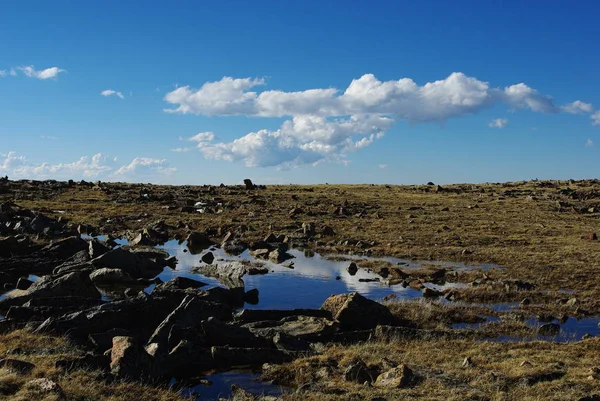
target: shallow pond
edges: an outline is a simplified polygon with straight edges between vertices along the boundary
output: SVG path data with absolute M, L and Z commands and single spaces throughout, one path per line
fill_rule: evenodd
M 197 385 L 186 389 L 180 393 L 184 396 L 195 396 L 197 401 L 207 401 L 218 400 L 221 398 L 228 398 L 232 396 L 231 385 L 234 384 L 255 395 L 274 396 L 280 396 L 284 393 L 289 392 L 289 389 L 266 382 L 259 381 L 260 373 L 256 373 L 243 371 L 230 371 L 228 372 L 223 372 L 206 375 L 205 377 L 210 383 Z

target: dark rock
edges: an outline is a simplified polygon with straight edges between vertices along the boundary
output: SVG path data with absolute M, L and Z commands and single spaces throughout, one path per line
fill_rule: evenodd
M 261 337 L 256 336 L 247 328 L 224 323 L 213 317 L 211 317 L 201 322 L 200 327 L 206 344 L 217 346 L 227 346 L 245 348 L 270 348 L 270 342 Z
M 560 333 L 560 325 L 553 323 L 549 323 L 543 325 L 538 328 L 538 334 L 542 336 L 554 336 Z
M 19 278 L 18 282 L 17 280 L 16 288 L 19 290 L 25 290 L 29 289 L 34 282 L 29 280 L 25 278 Z
M 223 368 L 229 368 L 237 366 L 260 366 L 265 363 L 281 363 L 292 360 L 297 355 L 287 352 L 272 348 L 244 348 L 222 347 L 211 347 L 212 357 L 215 367 Z
M 197 280 L 182 276 L 178 276 L 158 286 L 159 289 L 182 289 L 182 290 L 190 288 L 198 288 L 206 286 L 207 284 L 203 282 Z
M 114 328 L 102 333 L 98 333 L 90 334 L 88 338 L 90 342 L 97 350 L 102 352 L 111 348 L 112 346 L 112 338 L 119 336 L 130 336 L 131 332 L 128 330 L 118 328 Z
M 90 259 L 93 259 L 98 257 L 104 254 L 109 251 L 110 251 L 111 248 L 97 239 L 92 239 L 89 243 L 89 247 L 88 251 L 89 253 Z
M 207 234 L 203 232 L 191 232 L 186 239 L 188 248 L 192 254 L 196 254 L 214 244 L 209 238 Z
M 342 328 L 346 330 L 357 330 L 373 328 L 382 324 L 391 324 L 393 317 L 388 308 L 374 301 L 370 300 L 355 292 L 356 293 L 334 295 L 328 298 L 321 307 L 321 309 L 329 311 L 334 319 L 340 322 Z
M 335 335 L 338 331 L 338 324 L 329 320 L 323 318 L 304 316 L 290 316 L 277 321 L 269 321 L 249 323 L 242 326 L 247 328 L 253 333 L 270 340 L 274 338 L 276 334 L 281 333 L 294 338 L 312 342 L 329 342 Z
M 104 267 L 114 269 L 121 269 L 133 278 L 152 278 L 162 272 L 163 268 L 158 264 L 137 254 L 128 251 L 121 248 L 116 248 L 92 260 L 91 263 L 98 268 Z
M 213 253 L 209 251 L 210 252 L 205 253 L 201 258 L 202 262 L 206 263 L 207 264 L 212 264 L 215 258 Z
M 351 262 L 347 268 L 348 273 L 352 276 L 354 276 L 358 271 L 358 267 L 355 262 Z
M 256 185 L 254 185 L 250 179 L 244 179 L 244 184 L 247 190 L 252 190 L 256 189 Z
M 344 371 L 343 376 L 344 380 L 348 382 L 352 382 L 362 384 L 366 382 L 370 383 L 373 382 L 373 377 L 372 373 L 364 361 L 358 359 L 353 363 L 348 366 Z
M 24 375 L 28 373 L 35 368 L 35 365 L 29 362 L 13 359 L 0 359 L 0 367 L 6 369 L 10 372 L 19 374 Z

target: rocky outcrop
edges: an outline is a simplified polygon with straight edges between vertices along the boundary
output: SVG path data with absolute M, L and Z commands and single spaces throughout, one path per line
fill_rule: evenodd
M 338 321 L 344 330 L 353 330 L 370 329 L 382 324 L 391 324 L 394 318 L 388 308 L 374 301 L 368 299 L 357 293 L 350 293 L 330 296 L 320 308 L 331 313 L 333 318 Z

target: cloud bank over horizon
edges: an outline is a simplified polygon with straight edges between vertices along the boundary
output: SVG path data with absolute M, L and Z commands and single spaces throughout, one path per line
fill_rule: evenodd
M 444 79 L 419 85 L 409 78 L 382 82 L 370 73 L 352 81 L 344 91 L 331 88 L 288 92 L 277 90 L 255 91 L 267 83 L 262 78 L 239 78 L 225 77 L 219 81 L 205 83 L 198 89 L 182 86 L 166 94 L 164 100 L 174 106 L 164 110 L 169 113 L 211 116 L 242 116 L 266 118 L 289 118 L 276 130 L 264 129 L 249 133 L 230 142 L 218 142 L 213 132 L 203 132 L 190 138 L 205 158 L 243 163 L 249 167 L 273 167 L 284 169 L 310 164 L 315 165 L 322 162 L 343 162 L 347 154 L 365 147 L 382 137 L 398 120 L 410 124 L 435 123 L 442 124 L 447 120 L 476 114 L 499 104 L 505 105 L 511 110 L 527 110 L 538 113 L 553 114 L 564 112 L 572 114 L 589 114 L 595 124 L 600 122 L 600 112 L 593 114 L 593 105 L 578 100 L 565 106 L 557 106 L 553 99 L 522 83 L 500 88 L 491 87 L 489 83 L 456 71 Z M 508 119 L 495 119 L 489 127 L 504 128 Z M 174 151 L 182 151 L 188 148 L 178 148 Z
M 73 162 L 53 164 L 49 163 L 32 163 L 24 156 L 19 155 L 15 152 L 11 151 L 7 153 L 0 153 L 0 176 L 8 175 L 11 179 L 63 179 L 106 180 L 110 181 L 150 179 L 154 180 L 169 176 L 177 171 L 175 167 L 170 167 L 166 159 L 158 159 L 139 157 L 134 158 L 130 164 L 120 165 L 117 158 L 100 153 L 90 156 L 84 156 Z

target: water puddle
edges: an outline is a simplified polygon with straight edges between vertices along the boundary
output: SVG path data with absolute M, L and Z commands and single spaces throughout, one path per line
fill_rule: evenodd
M 526 325 L 536 329 L 547 323 L 560 325 L 560 331 L 555 335 L 549 335 L 545 336 L 537 334 L 537 339 L 564 343 L 565 342 L 571 342 L 583 340 L 587 336 L 600 336 L 600 318 L 596 317 L 583 318 L 579 319 L 570 317 L 563 323 L 555 319 L 551 322 L 541 322 L 536 318 L 532 318 L 525 321 Z
M 184 389 L 181 393 L 184 397 L 194 397 L 198 401 L 209 401 L 218 400 L 222 398 L 230 398 L 232 395 L 231 385 L 235 385 L 255 395 L 270 396 L 278 397 L 285 393 L 290 392 L 287 388 L 272 384 L 268 382 L 259 381 L 260 374 L 256 373 L 241 371 L 231 371 L 206 375 L 205 378 L 209 383 L 198 385 Z
M 483 270 L 498 269 L 504 269 L 500 266 L 495 264 L 465 264 L 457 262 L 434 261 L 406 259 L 393 257 L 378 257 L 367 255 L 357 255 L 350 254 L 346 255 L 326 255 L 325 258 L 336 260 L 345 259 L 349 261 L 367 260 L 370 261 L 384 261 L 408 270 L 413 270 L 420 269 L 424 267 L 443 268 L 457 270 L 472 270 L 479 269 Z

